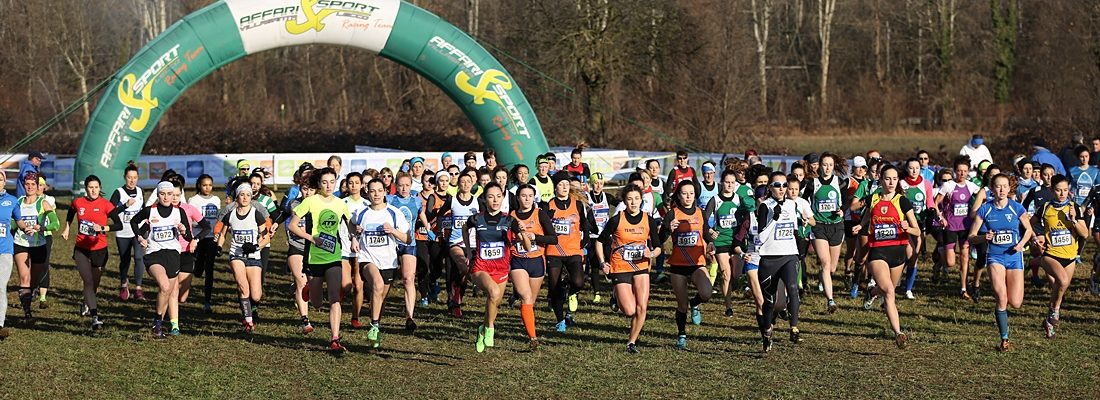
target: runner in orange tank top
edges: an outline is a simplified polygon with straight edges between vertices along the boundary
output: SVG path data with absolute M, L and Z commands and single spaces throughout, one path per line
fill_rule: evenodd
M 660 232 L 660 243 L 673 238 L 671 255 L 666 259 L 670 266 L 671 277 L 670 281 L 677 299 L 676 321 L 678 330 L 677 349 L 686 349 L 687 336 L 686 331 L 687 314 L 690 308 L 693 324 L 699 325 L 702 319 L 699 305 L 709 300 L 712 293 L 712 287 L 705 264 L 704 253 L 715 251 L 709 242 L 715 238 L 709 235 L 711 229 L 703 215 L 703 211 L 696 206 L 696 188 L 690 180 L 677 184 L 672 201 L 672 210 L 666 216 Z M 698 293 L 692 298 L 688 298 L 688 281 L 692 281 Z
M 657 224 L 653 218 L 641 211 L 642 189 L 636 186 L 629 186 L 624 188 L 621 195 L 626 209 L 610 218 L 598 240 L 611 249 L 608 255 L 603 245 L 594 246 L 596 254 L 604 273 L 614 283 L 614 293 L 621 311 L 632 320 L 627 347 L 627 353 L 639 353 L 636 343 L 646 319 L 650 290 L 650 279 L 649 275 L 650 259 L 661 253 Z

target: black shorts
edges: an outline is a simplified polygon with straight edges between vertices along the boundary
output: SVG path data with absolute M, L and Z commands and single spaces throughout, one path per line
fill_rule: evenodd
M 395 275 L 399 272 L 400 268 L 392 268 L 390 269 L 378 269 L 381 278 L 384 285 L 390 285 L 394 280 Z M 371 263 L 364 263 L 361 268 L 365 270 L 369 267 L 375 265 Z M 361 270 L 361 274 L 367 277 L 373 276 Z
M 869 263 L 876 260 L 881 260 L 886 262 L 890 268 L 903 267 L 907 260 L 906 251 L 906 246 L 902 245 L 894 245 L 896 246 L 874 247 L 870 248 L 867 261 Z
M 74 249 L 73 259 L 75 260 L 77 252 L 89 260 L 93 268 L 104 268 L 108 261 L 109 255 L 108 248 L 105 248 L 97 250 L 89 250 L 76 247 Z
M 634 280 L 635 276 L 648 274 L 649 270 L 645 269 L 646 270 L 633 271 L 629 272 L 613 273 L 609 274 L 608 278 L 612 281 L 613 284 L 627 284 L 632 285 Z
M 674 266 L 670 265 L 668 271 L 673 274 L 685 276 L 691 277 L 697 270 L 704 267 L 700 266 Z
M 34 247 L 26 247 L 18 245 L 14 245 L 14 254 L 27 253 L 32 264 L 41 264 L 48 261 L 48 257 L 47 246 L 45 245 Z
M 840 246 L 844 240 L 845 236 L 844 230 L 844 224 L 840 222 L 829 224 L 819 222 L 811 228 L 814 236 L 815 240 L 826 240 L 830 247 Z
M 245 267 L 263 268 L 263 259 L 255 259 L 249 258 L 245 256 L 231 256 L 229 261 L 240 261 L 244 263 Z
M 342 266 L 341 262 L 337 261 L 337 262 L 322 264 L 306 264 L 306 272 L 308 276 L 313 277 L 326 277 L 326 271 L 332 268 L 341 268 Z
M 574 266 L 581 268 L 583 267 L 582 262 L 582 256 L 569 256 L 565 257 L 553 256 L 546 256 L 546 261 L 547 267 L 551 269 L 555 268 L 559 269 L 563 267 Z
M 1064 269 L 1076 262 L 1076 259 L 1069 259 L 1058 257 L 1053 256 L 1046 253 L 1044 253 L 1043 256 L 1054 260 L 1060 264 Z
M 292 245 L 288 246 L 287 255 L 290 256 L 295 256 L 295 255 L 304 257 L 307 254 L 304 248 L 304 247 L 300 249 L 296 248 Z
M 513 256 L 510 262 L 510 270 L 523 270 L 527 272 L 530 278 L 537 278 L 544 277 L 545 275 L 547 263 L 544 257 L 528 258 L 517 257 Z
M 728 254 L 732 256 L 736 254 L 734 250 L 738 248 L 742 248 L 742 245 L 735 240 L 731 245 L 725 246 L 715 246 L 715 254 Z
M 145 254 L 144 261 L 147 268 L 153 265 L 161 265 L 165 270 L 166 274 L 169 279 L 176 278 L 180 271 L 180 253 L 173 250 L 160 250 L 152 253 Z
M 968 232 L 964 231 L 955 231 L 944 228 L 942 236 L 943 239 L 940 243 L 943 245 L 939 247 L 945 247 L 948 245 L 956 245 L 961 246 L 965 244 L 968 236 Z
M 195 258 L 193 253 L 180 253 L 179 260 L 179 272 L 193 274 L 195 269 Z

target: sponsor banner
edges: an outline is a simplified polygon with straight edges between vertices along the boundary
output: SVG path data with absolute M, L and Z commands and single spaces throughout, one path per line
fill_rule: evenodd
M 376 53 L 381 51 L 388 41 L 401 4 L 401 0 L 270 0 L 266 1 L 246 0 L 226 0 L 246 52 L 251 54 L 270 49 L 295 45 L 319 43 L 360 47 Z

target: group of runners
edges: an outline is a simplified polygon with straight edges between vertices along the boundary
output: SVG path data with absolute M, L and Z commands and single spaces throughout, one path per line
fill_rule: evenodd
M 132 164 L 125 169 L 125 185 L 106 195 L 96 175 L 84 178 L 84 196 L 74 198 L 62 225 L 37 173 L 19 176 L 26 195 L 0 194 L 0 340 L 12 333 L 5 325 L 8 278 L 15 266 L 24 324 L 34 324 L 34 297 L 44 308 L 52 233 L 68 239 L 75 224 L 73 257 L 83 282 L 82 313 L 93 331 L 103 327 L 96 296 L 108 261 L 108 233 L 114 233 L 119 255 L 119 299 L 145 300 L 143 277 L 147 274 L 158 286 L 151 335 L 160 339 L 180 334 L 180 304 L 188 301 L 193 279 L 203 279 L 203 310 L 212 312 L 214 275 L 226 264 L 236 284 L 243 332 L 257 330 L 272 239 L 283 228 L 288 246 L 286 265 L 294 280 L 294 303 L 305 335 L 314 332 L 309 313 L 327 308 L 332 352 L 345 351 L 340 330 L 346 312 L 352 329 L 366 329 L 370 347 L 380 347 L 384 304 L 395 281 L 403 285 L 404 330 L 416 331 L 416 308 L 444 302 L 453 316 L 461 319 L 471 284 L 484 300 L 484 313 L 474 336 L 478 353 L 495 346 L 496 322 L 503 303 L 517 305 L 532 350 L 540 345 L 534 312 L 543 286 L 559 334 L 576 324 L 580 293 L 588 286 L 597 304 L 608 294 L 608 304 L 630 321 L 625 351 L 637 354 L 653 283 L 668 281 L 675 296 L 676 349 L 688 348 L 688 326 L 703 323 L 702 305 L 720 295 L 727 317 L 733 317 L 733 298 L 742 291 L 752 298 L 763 351 L 771 351 L 778 319 L 786 320 L 791 343 L 802 342 L 799 320 L 801 297 L 812 293 L 811 277 L 825 300 L 825 313 L 837 313 L 834 278 L 842 264 L 848 295 L 870 310 L 878 298 L 899 349 L 909 343 L 898 314 L 898 293 L 913 299 L 919 257 L 931 255 L 933 281 L 942 281 L 958 265 L 960 297 L 979 301 L 985 274 L 994 294 L 1000 351 L 1010 349 L 1007 308 L 1022 306 L 1026 269 L 1035 283 L 1050 286 L 1050 310 L 1041 320 L 1046 337 L 1055 338 L 1062 301 L 1089 236 L 1100 242 L 1100 224 L 1094 222 L 1100 176 L 1085 147 L 1075 148 L 1080 164 L 1061 176 L 1054 166 L 1020 156 L 1010 168 L 961 156 L 946 168 L 933 168 L 925 150 L 906 160 L 887 161 L 874 151 L 847 159 L 831 153 L 809 154 L 799 161 L 773 170 L 752 153 L 692 167 L 688 153 L 680 151 L 667 175 L 657 160 L 645 160 L 614 195 L 603 190 L 607 179 L 582 161 L 584 147 L 577 147 L 560 167 L 553 152 L 537 157 L 535 172 L 524 165 L 500 166 L 491 150 L 484 153 L 482 166 L 472 151 L 458 165 L 445 153 L 434 172 L 427 169 L 425 159 L 415 156 L 398 168 L 345 173 L 340 158 L 332 156 L 323 168 L 304 162 L 294 174 L 294 185 L 281 197 L 265 184 L 265 172 L 238 161 L 239 175 L 226 183 L 225 199 L 214 193 L 214 179 L 205 174 L 192 183 L 194 195 L 186 197 L 186 178 L 169 170 L 148 196 L 138 185 L 138 168 Z M 808 274 L 806 258 L 813 254 L 819 273 Z M 925 240 L 936 243 L 928 253 Z

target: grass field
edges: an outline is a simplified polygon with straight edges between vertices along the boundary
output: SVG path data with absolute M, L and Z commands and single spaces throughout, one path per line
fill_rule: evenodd
M 770 354 L 761 354 L 749 300 L 737 298 L 734 318 L 723 318 L 721 303 L 704 304 L 704 324 L 689 327 L 689 351 L 674 351 L 675 328 L 670 288 L 656 285 L 649 320 L 641 340 L 642 354 L 628 355 L 623 351 L 629 322 L 603 305 L 591 305 L 591 291 L 584 291 L 576 326 L 563 336 L 552 332 L 552 314 L 540 298 L 538 327 L 545 344 L 536 352 L 528 352 L 518 309 L 504 308 L 498 320 L 497 347 L 478 355 L 473 344 L 483 298 L 468 297 L 465 321 L 450 318 L 442 304 L 418 310 L 420 329 L 411 335 L 401 331 L 400 288 L 392 291 L 383 318 L 382 348 L 368 350 L 365 331 L 344 331 L 349 352 L 339 358 L 328 355 L 327 314 L 312 313 L 318 332 L 301 336 L 290 298 L 290 279 L 281 273 L 285 245 L 275 248 L 260 324 L 252 338 L 240 334 L 235 291 L 223 259 L 218 266 L 214 314 L 202 314 L 200 291 L 181 309 L 183 335 L 163 342 L 149 338 L 154 302 L 120 302 L 117 297 L 117 257 L 114 252 L 100 292 L 100 309 L 107 326 L 93 335 L 78 312 L 80 280 L 70 259 L 72 244 L 56 238 L 53 255 L 53 285 L 47 310 L 37 310 L 38 323 L 32 327 L 20 326 L 17 296 L 9 290 L 9 324 L 14 335 L 0 344 L 1 361 L 0 398 L 356 398 L 1060 398 L 1098 398 L 1100 341 L 1099 299 L 1089 295 L 1082 270 L 1066 300 L 1058 339 L 1046 340 L 1039 325 L 1046 308 L 1047 291 L 1028 287 L 1023 309 L 1009 312 L 1015 351 L 998 354 L 992 297 L 988 294 L 977 304 L 956 298 L 954 285 L 931 285 L 922 271 L 915 300 L 899 300 L 903 329 L 910 333 L 911 347 L 896 350 L 881 311 L 864 311 L 859 301 L 842 298 L 840 312 L 827 316 L 822 294 L 807 294 L 802 307 L 803 343 L 795 347 L 782 339 Z M 155 286 L 146 281 L 150 299 L 155 298 Z

